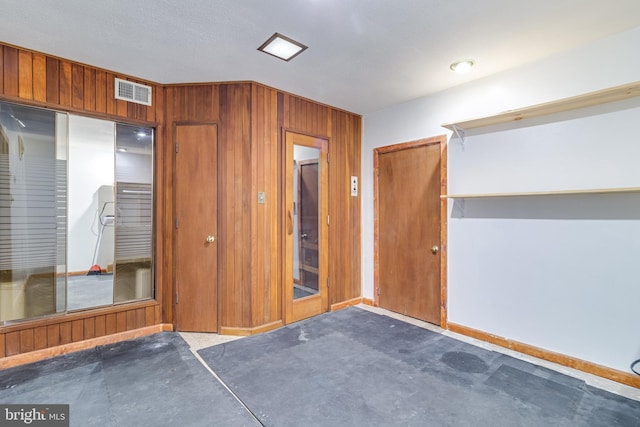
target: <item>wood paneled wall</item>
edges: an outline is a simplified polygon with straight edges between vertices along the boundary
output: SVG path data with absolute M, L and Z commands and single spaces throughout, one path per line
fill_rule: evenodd
M 282 225 L 281 196 L 283 189 L 280 174 L 283 159 L 281 150 L 283 129 L 329 138 L 330 160 L 330 302 L 334 304 L 361 296 L 360 197 L 350 197 L 349 176 L 360 174 L 361 120 L 359 116 L 323 105 L 252 82 L 171 85 L 165 87 L 108 71 L 16 47 L 0 44 L 0 99 L 117 121 L 156 127 L 156 225 L 155 254 L 156 300 L 23 322 L 0 328 L 0 356 L 16 354 L 159 323 L 174 323 L 173 254 L 173 154 L 175 125 L 185 123 L 218 123 L 219 237 L 218 283 L 219 289 L 218 313 L 220 329 L 256 332 L 282 322 L 282 245 L 279 238 Z M 113 95 L 115 77 L 152 86 L 153 107 L 116 100 Z M 258 204 L 257 192 L 265 192 L 266 204 Z
M 0 44 L 0 95 L 4 100 L 15 101 L 65 111 L 82 113 L 114 120 L 128 122 L 140 122 L 154 125 L 162 121 L 163 111 L 163 89 L 154 84 L 111 72 L 11 46 Z M 153 106 L 140 105 L 114 99 L 114 81 L 116 77 L 152 86 Z
M 282 94 L 279 100 L 282 113 L 281 124 L 286 129 L 316 136 L 329 138 L 329 213 L 331 220 L 329 228 L 329 271 L 330 287 L 329 292 L 330 304 L 336 304 L 361 296 L 361 205 L 360 194 L 356 197 L 350 195 L 350 176 L 357 176 L 361 182 L 361 140 L 362 128 L 361 117 L 288 94 Z
M 164 108 L 164 92 L 162 87 L 108 71 L 12 46 L 0 44 L 0 99 L 8 101 L 101 118 L 125 123 L 142 124 L 157 128 L 156 145 L 162 147 Z M 0 358 L 136 329 L 161 323 L 160 304 L 156 301 L 148 301 L 25 321 L 0 327 Z M 114 77 L 146 84 L 152 86 L 153 106 L 138 105 L 114 99 Z M 164 277 L 163 263 L 157 263 L 155 273 L 157 289 L 157 300 L 162 301 Z M 159 197 L 156 206 L 156 214 L 158 219 L 163 217 L 163 200 Z M 161 155 L 156 157 L 156 168 L 161 172 L 164 168 L 164 161 Z M 156 252 L 161 253 L 163 240 L 160 234 L 155 238 L 157 246 Z M 161 182 L 156 188 L 157 194 L 164 194 Z
M 0 333 L 0 357 L 10 356 L 81 341 L 115 334 L 154 325 L 161 323 L 160 316 L 160 306 L 154 301 L 143 302 L 70 314 L 29 322 L 29 326 L 18 324 L 3 327 Z
M 283 186 L 280 174 L 283 159 L 281 150 L 283 129 L 329 138 L 330 166 L 330 299 L 331 304 L 359 297 L 361 289 L 360 250 L 360 197 L 350 197 L 350 176 L 360 174 L 361 120 L 359 116 L 316 103 L 257 83 L 248 82 L 215 84 L 168 86 L 166 92 L 167 147 L 173 147 L 173 128 L 177 123 L 200 122 L 218 123 L 218 255 L 219 323 L 222 333 L 253 333 L 282 323 L 282 243 L 279 239 L 283 216 L 281 211 Z M 167 246 L 163 257 L 165 261 L 171 258 L 169 241 L 165 240 Z M 166 219 L 166 232 L 171 233 L 174 219 Z M 258 192 L 265 192 L 265 204 L 258 203 Z M 173 303 L 164 302 L 164 312 L 168 313 Z M 165 195 L 166 203 L 171 203 L 171 196 Z M 171 148 L 167 148 L 167 156 L 172 155 Z M 173 318 L 165 317 L 165 321 L 171 322 Z

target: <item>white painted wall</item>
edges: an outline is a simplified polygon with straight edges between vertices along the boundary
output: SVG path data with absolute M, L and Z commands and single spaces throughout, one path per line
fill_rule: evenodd
M 640 356 L 640 336 L 636 327 L 640 322 L 640 262 L 640 201 L 639 196 L 577 196 L 558 198 L 466 201 L 463 219 L 458 202 L 449 201 L 448 304 L 449 321 L 628 372 L 630 362 Z M 631 54 L 640 46 L 640 27 L 523 67 L 364 116 L 362 189 L 363 215 L 363 297 L 373 298 L 373 148 L 443 134 L 451 134 L 441 124 L 505 111 L 595 91 L 640 80 L 640 57 Z M 449 193 L 545 190 L 618 186 L 640 186 L 640 169 L 634 166 L 640 154 L 640 140 L 632 127 L 640 117 L 638 106 L 624 105 L 620 111 L 581 118 L 510 132 L 506 141 L 487 134 L 470 137 L 463 152 L 457 138 L 449 142 Z

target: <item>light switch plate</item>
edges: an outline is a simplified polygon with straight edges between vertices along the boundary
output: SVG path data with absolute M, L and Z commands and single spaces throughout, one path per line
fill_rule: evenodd
M 265 192 L 258 192 L 258 203 L 261 204 L 265 204 Z
M 351 196 L 357 197 L 358 195 L 358 177 L 356 176 L 351 176 L 351 182 L 350 186 L 351 190 Z

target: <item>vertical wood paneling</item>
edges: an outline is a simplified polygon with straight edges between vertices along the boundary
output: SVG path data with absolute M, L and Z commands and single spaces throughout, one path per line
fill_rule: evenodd
M 117 111 L 115 95 L 115 76 L 111 73 L 105 73 L 106 85 L 106 113 L 110 115 L 116 115 Z
M 332 109 L 289 94 L 283 94 L 280 103 L 283 127 L 297 132 L 329 138 L 330 171 L 329 184 L 329 207 L 331 222 L 329 229 L 329 276 L 331 283 L 329 291 L 330 305 L 361 296 L 361 263 L 360 196 L 351 198 L 349 189 L 350 175 L 359 176 L 361 168 L 361 118 L 356 115 Z
M 42 326 L 33 329 L 34 333 L 34 350 L 40 350 L 48 347 L 47 332 L 47 326 Z
M 60 73 L 60 65 L 58 60 L 54 58 L 47 57 L 46 62 L 46 99 L 47 103 L 57 106 L 59 104 L 60 94 L 60 83 L 59 79 Z
M 5 350 L 6 356 L 10 356 L 15 355 L 20 353 L 20 332 L 12 332 L 5 334 Z
M 18 61 L 19 81 L 18 96 L 23 99 L 32 100 L 33 98 L 33 57 L 31 52 L 20 50 L 18 54 Z
M 0 334 L 0 358 L 3 357 L 5 357 L 6 353 L 5 340 L 5 334 Z M 0 56 L 2 55 L 1 48 L 0 46 Z M 0 64 L 0 69 L 1 67 L 1 62 Z M 1 79 L 1 74 L 0 76 L 0 81 Z M 1 92 L 1 87 L 0 89 L 0 94 Z
M 81 320 L 75 320 L 71 322 L 71 334 L 72 342 L 76 342 L 81 341 L 84 339 L 84 324 L 83 320 L 79 319 Z
M 72 82 L 72 106 L 77 109 L 84 109 L 84 67 L 78 64 L 72 64 L 71 70 L 72 74 L 71 78 Z
M 60 324 L 55 324 L 53 325 L 48 325 L 47 328 L 47 343 L 48 347 L 51 347 L 56 346 L 61 344 Z
M 4 94 L 4 46 L 0 45 L 0 94 Z
M 117 317 L 115 313 L 110 313 L 105 316 L 105 330 L 107 335 L 115 334 L 117 332 Z
M 22 353 L 29 352 L 34 350 L 34 329 L 28 329 L 20 331 L 20 352 Z
M 150 326 L 155 324 L 155 307 L 148 307 L 145 309 L 145 313 L 144 326 Z
M 252 216 L 251 220 L 252 234 L 252 285 L 251 292 L 252 326 L 256 327 L 280 320 L 281 307 L 280 288 L 278 281 L 278 236 L 277 232 L 278 182 L 277 143 L 278 139 L 277 112 L 277 90 L 260 85 L 252 84 L 252 95 L 251 122 L 252 123 L 251 146 L 252 195 L 256 196 L 258 192 L 265 192 L 266 204 L 252 203 Z
M 125 330 L 134 329 L 134 326 L 136 322 L 136 315 L 135 311 L 131 310 L 130 310 L 126 312 L 126 321 Z
M 220 131 L 218 184 L 219 204 L 219 225 L 220 245 L 228 250 L 219 251 L 219 270 L 221 326 L 235 325 L 239 327 L 251 327 L 251 249 L 252 245 L 250 219 L 251 202 L 256 195 L 251 194 L 251 159 L 250 110 L 251 84 L 231 84 L 220 86 L 220 121 L 222 125 Z
M 107 107 L 108 87 L 106 79 L 107 77 L 106 72 L 102 70 L 96 70 L 95 77 L 95 111 L 101 113 L 107 113 Z
M 120 312 L 116 314 L 116 328 L 117 332 L 123 332 L 127 330 L 127 313 L 125 312 Z
M 18 49 L 4 45 L 4 53 L 3 57 L 4 67 L 4 74 L 3 78 L 4 86 L 4 94 L 11 97 L 18 97 L 19 78 L 18 67 Z
M 70 322 L 64 322 L 59 325 L 59 329 L 60 339 L 59 344 L 67 344 L 72 342 L 72 323 Z
M 89 67 L 84 67 L 84 80 L 83 95 L 84 103 L 83 108 L 88 111 L 96 111 L 96 70 Z
M 33 54 L 33 100 L 40 102 L 47 102 L 47 57 L 41 54 Z
M 90 339 L 95 337 L 95 319 L 94 317 L 90 317 L 83 320 L 83 339 Z
M 72 105 L 73 90 L 72 87 L 72 64 L 67 62 L 60 62 L 59 81 L 59 105 L 66 107 L 71 107 Z
M 130 327 L 127 329 L 136 329 L 145 327 L 145 308 L 135 309 L 135 322 L 133 326 L 133 328 Z
M 95 337 L 101 337 L 105 335 L 106 335 L 106 317 L 105 315 L 95 316 Z

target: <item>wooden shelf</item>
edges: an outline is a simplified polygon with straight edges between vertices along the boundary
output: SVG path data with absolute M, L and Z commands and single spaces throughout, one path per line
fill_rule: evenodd
M 552 191 L 538 192 L 491 193 L 463 194 L 455 194 L 441 195 L 441 199 L 484 198 L 495 198 L 518 197 L 545 196 L 581 195 L 598 194 L 632 193 L 640 193 L 640 187 L 630 187 L 626 188 L 615 188 L 595 189 L 573 190 Z
M 499 114 L 487 117 L 455 122 L 443 124 L 442 126 L 450 130 L 458 129 L 467 130 L 508 123 L 525 119 L 529 119 L 588 107 L 632 98 L 640 95 L 640 82 L 636 82 L 586 94 L 514 110 L 510 110 Z

